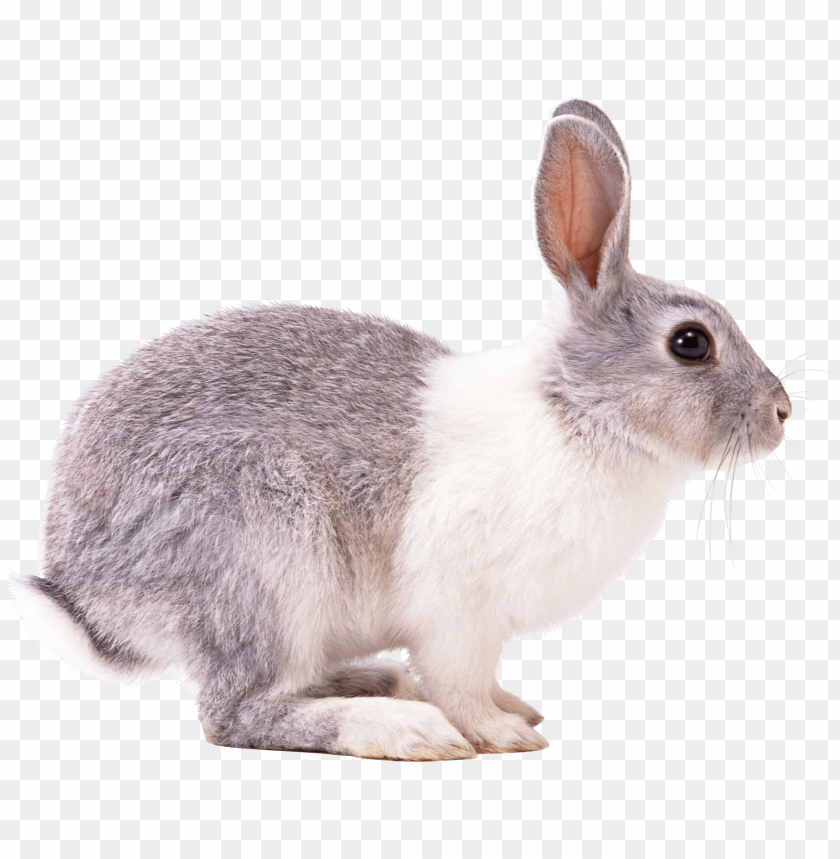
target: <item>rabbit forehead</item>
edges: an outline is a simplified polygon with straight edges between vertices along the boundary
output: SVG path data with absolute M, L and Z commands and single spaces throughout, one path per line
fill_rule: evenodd
M 670 336 L 678 326 L 701 325 L 711 334 L 719 348 L 724 347 L 731 353 L 740 354 L 752 365 L 757 357 L 737 323 L 723 304 L 693 289 L 668 283 L 630 270 L 613 300 L 605 304 L 588 308 L 582 316 L 582 330 L 604 329 L 628 346 L 649 341 L 661 344 L 663 336 Z
M 772 375 L 750 344 L 737 322 L 723 304 L 693 289 L 644 278 L 651 292 L 650 303 L 656 309 L 649 323 L 657 326 L 660 334 L 669 335 L 681 326 L 701 325 L 714 339 L 717 367 L 728 371 L 732 380 L 753 384 L 759 377 L 763 383 Z

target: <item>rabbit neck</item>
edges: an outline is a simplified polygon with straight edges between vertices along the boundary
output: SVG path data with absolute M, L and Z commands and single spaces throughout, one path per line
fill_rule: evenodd
M 637 556 L 661 524 L 670 492 L 684 477 L 678 470 L 638 451 L 619 450 L 611 441 L 600 449 L 588 439 L 584 444 L 541 394 L 539 351 L 526 344 L 501 350 L 443 358 L 428 378 L 425 406 L 426 467 L 417 479 L 398 554 L 398 563 L 424 591 L 430 583 L 449 599 L 462 601 L 466 592 L 477 605 L 463 607 L 466 612 L 489 606 L 487 623 L 500 623 L 502 635 L 546 627 L 582 609 Z
M 434 364 L 425 401 L 426 433 L 437 445 L 445 439 L 453 454 L 474 451 L 476 457 L 484 453 L 496 463 L 515 462 L 519 456 L 528 459 L 563 455 L 565 468 L 576 466 L 583 471 L 601 475 L 607 481 L 658 481 L 670 489 L 687 479 L 696 468 L 687 463 L 674 462 L 640 443 L 627 432 L 591 416 L 582 408 L 566 409 L 553 390 L 547 390 L 545 378 L 556 355 L 549 337 L 535 335 L 530 339 L 506 348 L 444 357 Z

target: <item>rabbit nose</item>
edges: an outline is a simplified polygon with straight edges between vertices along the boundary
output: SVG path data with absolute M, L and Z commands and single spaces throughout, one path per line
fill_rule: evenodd
M 775 379 L 775 384 L 771 392 L 771 397 L 775 406 L 776 414 L 779 423 L 782 424 L 789 418 L 792 412 L 792 408 L 790 400 L 786 392 L 779 382 Z
M 781 390 L 777 390 L 775 398 L 776 412 L 779 423 L 782 424 L 786 421 L 791 414 L 792 408 L 791 403 L 785 391 L 782 388 Z

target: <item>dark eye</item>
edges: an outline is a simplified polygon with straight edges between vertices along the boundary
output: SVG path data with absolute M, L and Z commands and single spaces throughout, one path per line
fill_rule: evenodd
M 671 351 L 678 357 L 690 360 L 704 360 L 710 356 L 710 342 L 708 337 L 703 331 L 693 328 L 685 328 L 675 333 L 669 340 Z

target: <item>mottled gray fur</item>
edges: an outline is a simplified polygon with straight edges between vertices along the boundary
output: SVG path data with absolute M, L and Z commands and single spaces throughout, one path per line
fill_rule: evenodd
M 470 384 L 448 390 L 437 375 L 438 425 L 424 396 L 435 371 L 450 368 L 451 353 L 442 343 L 392 321 L 331 310 L 272 304 L 229 311 L 186 325 L 147 345 L 92 386 L 75 407 L 60 438 L 45 523 L 43 576 L 27 585 L 74 623 L 102 661 L 127 675 L 176 667 L 197 686 L 200 717 L 208 740 L 227 746 L 324 751 L 413 759 L 467 758 L 479 751 L 528 751 L 546 746 L 531 729 L 542 716 L 496 685 L 491 672 L 502 642 L 491 640 L 472 663 L 470 652 L 438 652 L 411 625 L 458 631 L 467 651 L 474 627 L 491 627 L 498 602 L 487 599 L 488 616 L 447 616 L 442 585 L 469 588 L 448 565 L 467 536 L 446 518 L 445 498 L 456 498 L 443 470 L 422 472 L 452 425 L 439 417 L 474 395 L 471 408 L 504 422 L 502 411 L 480 411 L 500 377 L 466 376 Z M 549 124 L 534 189 L 537 240 L 547 265 L 565 287 L 566 312 L 551 310 L 533 341 L 534 371 L 515 385 L 533 395 L 552 441 L 550 457 L 563 445 L 587 464 L 633 460 L 672 468 L 712 466 L 747 449 L 768 452 L 780 442 L 791 405 L 777 378 L 766 368 L 722 306 L 700 294 L 635 273 L 629 263 L 630 176 L 626 150 L 608 118 L 595 106 L 575 100 L 559 106 Z M 428 652 L 423 688 L 441 709 L 425 702 L 409 673 L 400 664 L 356 662 L 387 648 L 414 647 L 422 639 Z M 678 360 L 667 345 L 672 334 L 688 326 L 705 328 L 714 344 L 709 361 Z M 519 443 L 520 462 L 544 464 L 516 421 L 497 454 L 501 463 Z M 406 583 L 395 559 L 406 544 L 422 572 Z M 441 604 L 411 588 L 436 564 L 448 578 L 428 578 Z M 482 465 L 461 451 L 456 462 L 471 483 Z M 432 622 L 414 609 L 417 592 L 438 609 Z M 445 554 L 445 564 L 426 563 L 422 541 Z M 415 499 L 425 491 L 433 501 L 443 526 Z M 425 539 L 434 520 L 439 540 Z
M 42 589 L 82 623 L 103 658 L 126 665 L 165 667 L 168 659 L 184 668 L 199 688 L 202 720 L 217 741 L 233 745 L 264 744 L 272 726 L 285 722 L 283 746 L 313 747 L 287 729 L 298 704 L 273 699 L 260 715 L 259 737 L 248 736 L 256 722 L 241 726 L 240 706 L 254 717 L 261 697 L 290 668 L 297 669 L 294 613 L 300 587 L 310 590 L 330 616 L 352 624 L 371 575 L 385 576 L 411 482 L 420 465 L 418 399 L 426 363 L 449 352 L 440 342 L 392 321 L 334 310 L 278 305 L 229 310 L 199 323 L 189 323 L 148 344 L 89 388 L 69 417 L 59 445 L 46 517 Z M 330 647 L 341 645 L 326 638 L 320 664 L 305 666 L 313 683 L 331 666 Z M 324 749 L 334 727 L 323 725 L 322 736 L 312 742 Z M 265 574 L 261 562 L 280 572 L 275 580 Z M 299 582 L 304 569 L 316 572 L 313 581 Z

